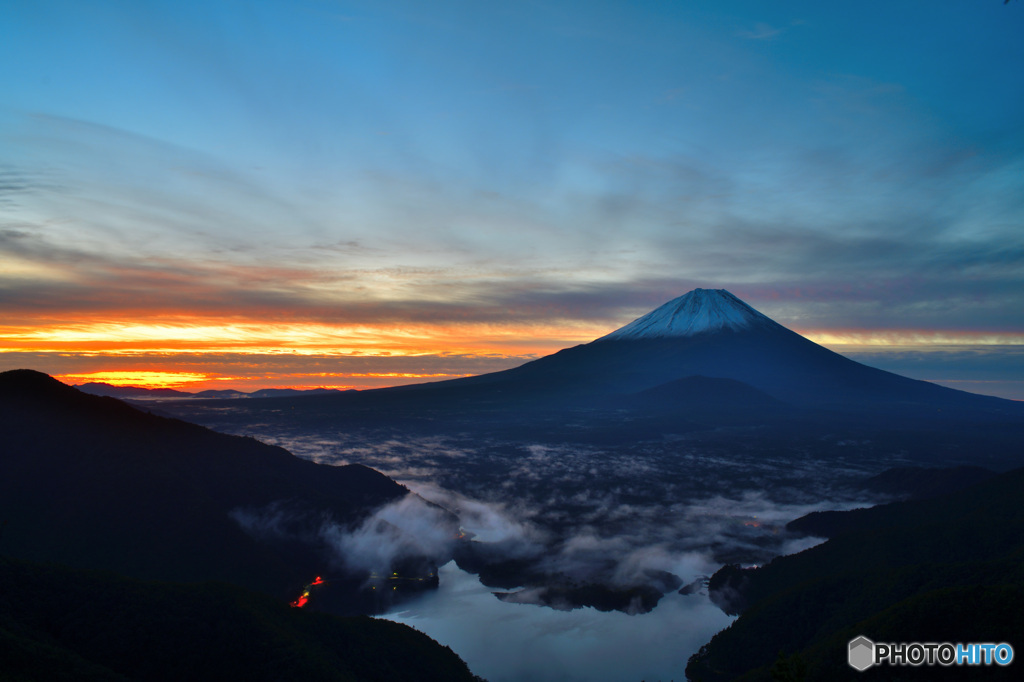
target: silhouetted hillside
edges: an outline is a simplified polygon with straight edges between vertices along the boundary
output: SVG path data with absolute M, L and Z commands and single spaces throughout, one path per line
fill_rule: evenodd
M 862 674 L 845 667 L 845 644 L 859 634 L 875 641 L 1008 642 L 1018 649 L 1024 644 L 1024 512 L 1024 469 L 1018 469 L 950 495 L 927 500 L 897 503 L 847 513 L 850 518 L 830 541 L 795 555 L 779 557 L 760 569 L 723 568 L 712 577 L 709 587 L 714 600 L 728 612 L 742 612 L 740 618 L 693 657 L 686 671 L 690 680 L 766 680 L 779 651 L 798 652 L 808 669 L 808 680 L 863 679 Z M 869 669 L 876 679 L 933 679 L 928 676 L 964 676 L 964 669 Z M 1016 679 L 1019 670 L 985 669 L 995 679 Z
M 335 467 L 315 464 L 249 438 L 225 435 L 188 423 L 147 414 L 112 398 L 86 395 L 43 374 L 27 370 L 0 373 L 0 523 L 4 523 L 0 552 L 30 560 L 55 561 L 73 566 L 106 569 L 141 578 L 168 580 L 221 580 L 290 598 L 315 575 L 331 573 L 326 549 L 311 533 L 305 540 L 259 540 L 243 531 L 229 513 L 239 508 L 259 509 L 275 503 L 292 517 L 313 524 L 328 520 L 345 526 L 360 521 L 374 509 L 409 493 L 406 489 L 376 471 L 357 465 Z M 352 602 L 347 608 L 359 611 L 367 606 Z
M 898 467 L 887 470 L 864 481 L 860 489 L 883 494 L 897 498 L 923 500 L 947 495 L 992 478 L 996 473 L 982 467 L 959 466 L 934 468 L 912 467 Z M 788 531 L 817 537 L 830 538 L 848 531 L 869 527 L 874 520 L 883 525 L 890 522 L 888 505 L 878 505 L 874 507 L 844 511 L 827 511 L 813 512 L 790 522 L 785 526 Z
M 37 564 L 0 557 L 0 678 L 8 682 L 52 682 L 56 680 L 155 681 L 209 680 L 365 682 L 479 681 L 455 653 L 412 628 L 392 622 L 363 617 L 343 618 L 291 608 L 279 600 L 223 583 L 184 584 L 140 581 L 102 572 L 75 570 L 48 564 Z
M 865 481 L 864 489 L 873 492 L 910 499 L 925 499 L 949 493 L 988 479 L 995 475 L 992 471 L 981 467 L 971 466 L 961 466 L 944 468 L 900 467 L 889 469 Z

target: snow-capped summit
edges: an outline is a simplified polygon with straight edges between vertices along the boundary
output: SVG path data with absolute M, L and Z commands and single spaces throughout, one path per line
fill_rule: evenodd
M 886 372 L 848 359 L 771 320 L 725 290 L 696 289 L 665 304 L 625 326 L 590 343 L 581 344 L 500 372 L 433 383 L 381 389 L 381 395 L 403 393 L 412 396 L 418 391 L 438 390 L 438 399 L 493 405 L 522 405 L 530 410 L 569 407 L 605 408 L 628 395 L 632 405 L 645 404 L 653 410 L 677 409 L 690 403 L 702 409 L 733 400 L 745 410 L 776 409 L 764 401 L 772 398 L 794 406 L 833 409 L 882 410 L 887 416 L 901 410 L 910 415 L 934 415 L 936 410 L 960 409 L 1020 414 L 1020 406 L 1011 401 L 973 395 Z
M 698 288 L 663 305 L 615 331 L 597 340 L 599 341 L 650 339 L 693 336 L 702 332 L 746 329 L 759 326 L 779 326 L 774 322 L 724 289 L 715 290 Z

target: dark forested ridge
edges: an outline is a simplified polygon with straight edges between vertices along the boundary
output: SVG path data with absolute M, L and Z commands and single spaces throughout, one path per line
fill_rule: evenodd
M 77 567 L 106 569 L 147 580 L 221 580 L 287 598 L 316 575 L 330 573 L 329 558 L 316 542 L 267 542 L 246 533 L 230 515 L 232 510 L 282 505 L 295 515 L 352 525 L 380 506 L 409 494 L 407 489 L 366 466 L 324 466 L 295 457 L 286 451 L 248 438 L 221 434 L 193 424 L 147 414 L 112 398 L 86 395 L 39 372 L 20 370 L 0 373 L 0 497 L 0 553 L 30 560 L 54 561 Z
M 859 634 L 880 642 L 1008 642 L 1021 652 L 1024 646 L 1024 469 L 1015 470 L 949 495 L 837 514 L 830 526 L 835 534 L 828 542 L 795 555 L 781 557 L 758 569 L 722 568 L 709 584 L 714 599 L 726 610 L 743 614 L 732 626 L 718 635 L 691 660 L 686 673 L 691 680 L 769 680 L 780 651 L 797 657 L 806 680 L 877 679 L 967 679 L 973 673 L 962 668 L 872 668 L 860 674 L 846 665 L 846 643 Z M 1019 660 L 1007 668 L 984 668 L 985 679 L 1019 679 Z
M 8 682 L 52 682 L 56 680 L 150 681 L 213 680 L 301 680 L 313 682 L 359 682 L 479 681 L 456 654 L 416 630 L 397 623 L 365 617 L 344 618 L 292 608 L 280 600 L 224 583 L 183 584 L 139 581 L 104 572 L 77 570 L 50 564 L 38 564 L 0 557 L 0 678 Z
M 277 541 L 246 532 L 232 516 L 233 509 L 286 509 L 294 527 L 305 519 L 351 525 L 365 519 L 376 508 L 410 494 L 404 487 L 366 466 L 321 466 L 249 438 L 221 434 L 199 426 L 142 412 L 113 398 L 86 395 L 39 372 L 20 370 L 0 373 L 0 678 L 7 680 L 171 680 L 194 679 L 424 680 L 474 679 L 462 661 L 448 649 L 406 626 L 367 618 L 343 619 L 287 606 L 316 575 L 332 575 L 326 589 L 330 609 L 340 613 L 367 612 L 378 603 L 361 588 L 362 576 L 343 574 L 315 534 Z

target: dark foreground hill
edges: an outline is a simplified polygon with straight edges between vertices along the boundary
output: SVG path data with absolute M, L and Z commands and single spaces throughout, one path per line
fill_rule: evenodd
M 416 630 L 397 623 L 364 617 L 342 618 L 288 607 L 282 601 L 223 583 L 182 584 L 138 581 L 103 572 L 86 571 L 0 558 L 0 677 L 7 682 L 51 682 L 59 680 L 146 681 L 216 680 L 342 682 L 479 681 L 456 654 Z
M 984 675 L 984 679 L 1020 679 L 1020 663 L 972 669 L 923 666 L 916 668 L 874 667 L 860 674 L 846 664 L 846 645 L 860 635 L 877 642 L 1009 642 L 1018 652 L 1024 649 L 1024 469 L 1013 470 L 950 495 L 846 512 L 847 519 L 829 521 L 833 537 L 823 544 L 791 556 L 780 557 L 757 570 L 727 566 L 711 577 L 711 596 L 728 612 L 741 612 L 740 618 L 692 657 L 686 673 L 690 680 L 769 680 L 780 651 L 791 657 L 787 667 L 804 669 L 805 680 L 888 679 L 975 679 L 972 675 Z
M 313 524 L 328 521 L 343 527 L 358 523 L 380 506 L 408 495 L 408 490 L 374 470 L 357 465 L 335 467 L 316 464 L 250 438 L 224 435 L 193 424 L 144 413 L 113 398 L 86 395 L 39 372 L 20 370 L 0 373 L 0 552 L 27 560 L 59 562 L 74 567 L 106 569 L 137 578 L 182 581 L 221 580 L 291 600 L 315 575 L 339 575 L 327 547 L 311 528 L 292 523 L 295 539 L 261 537 L 247 533 L 232 516 L 237 510 L 277 508 L 289 517 Z M 373 607 L 355 592 L 362 578 L 351 575 L 351 584 L 333 590 L 336 611 L 365 612 Z

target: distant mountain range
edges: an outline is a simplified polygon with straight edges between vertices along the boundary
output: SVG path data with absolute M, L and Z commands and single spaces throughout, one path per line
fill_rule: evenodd
M 262 389 L 248 393 L 230 389 L 215 390 L 213 389 L 196 392 L 189 392 L 166 388 L 148 388 L 133 386 L 118 386 L 100 382 L 90 382 L 74 386 L 81 391 L 93 395 L 121 398 L 145 399 L 152 398 L 215 399 L 285 397 L 303 395 L 312 395 L 341 392 L 337 389 L 316 388 L 312 389 Z

